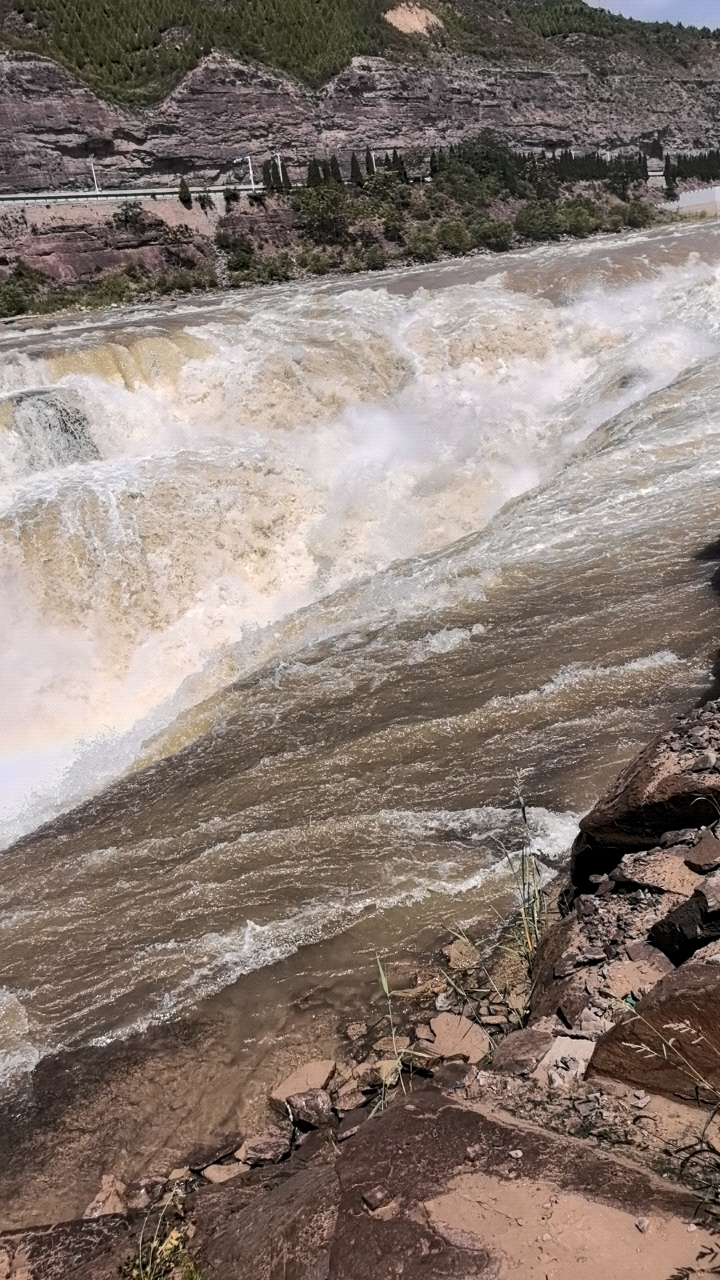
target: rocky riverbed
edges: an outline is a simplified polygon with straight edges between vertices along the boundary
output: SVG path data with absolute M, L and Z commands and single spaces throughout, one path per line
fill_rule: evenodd
M 146 1275 L 209 1280 L 303 1280 L 408 1277 L 516 1277 L 561 1280 L 661 1279 L 717 1274 L 716 1216 L 720 1193 L 717 1105 L 720 1100 L 720 840 L 716 833 L 720 795 L 720 701 L 710 701 L 677 721 L 634 759 L 581 823 L 570 870 L 546 894 L 549 921 L 527 971 L 511 924 L 488 965 L 466 933 L 447 938 L 436 964 L 420 967 L 400 989 L 379 965 L 379 981 L 387 990 L 386 1012 L 362 1010 L 343 1027 L 343 1056 L 303 1061 L 271 1090 L 265 1122 L 253 1132 L 225 1134 L 188 1153 L 183 1165 L 128 1186 L 109 1168 L 82 1220 L 0 1237 L 0 1275 L 9 1280 L 59 1280 L 72 1274 L 95 1280 Z

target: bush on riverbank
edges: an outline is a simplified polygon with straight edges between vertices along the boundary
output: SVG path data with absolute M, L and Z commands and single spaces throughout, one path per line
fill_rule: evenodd
M 369 152 L 364 176 L 357 159 L 349 181 L 345 181 L 338 162 L 310 163 L 307 186 L 257 195 L 255 201 L 225 200 L 225 212 L 216 225 L 214 248 L 224 258 L 230 287 L 283 282 L 299 276 L 379 270 L 389 265 L 424 264 L 477 251 L 503 252 L 516 246 L 648 226 L 657 215 L 647 200 L 642 155 L 606 161 L 601 157 L 525 155 L 511 150 L 501 139 L 487 133 L 448 149 L 406 158 L 416 175 L 430 168 L 424 181 L 409 182 L 404 158 L 394 152 L 373 173 L 374 161 Z M 139 205 L 127 201 L 113 218 L 112 232 L 148 232 L 134 243 L 139 261 L 126 264 L 133 247 L 125 238 L 109 244 L 123 252 L 118 268 L 87 284 L 58 286 L 38 271 L 18 261 L 0 284 L 0 318 L 72 307 L 124 306 L 149 297 L 216 287 L 209 243 L 185 226 L 148 225 Z M 139 251 L 160 246 L 163 269 L 147 270 Z

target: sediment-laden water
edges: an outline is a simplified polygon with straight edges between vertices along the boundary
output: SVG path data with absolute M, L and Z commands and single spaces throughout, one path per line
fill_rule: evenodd
M 212 302 L 9 328 L 0 339 L 1 810 L 4 851 L 0 856 L 0 1046 L 6 1079 L 60 1048 L 102 1043 L 178 1014 L 246 975 L 320 941 L 327 974 L 348 972 L 361 954 L 400 947 L 422 927 L 473 916 L 507 887 L 507 855 L 522 839 L 512 793 L 521 774 L 535 847 L 550 868 L 568 849 L 578 813 L 648 735 L 708 686 L 720 624 L 709 563 L 695 554 L 718 535 L 720 456 L 720 237 L 710 224 L 345 283 L 259 291 Z M 34 837 L 31 831 L 82 802 L 85 806 Z

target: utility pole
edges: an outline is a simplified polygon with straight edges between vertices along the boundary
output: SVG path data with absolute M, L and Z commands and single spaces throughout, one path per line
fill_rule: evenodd
M 251 187 L 253 192 L 255 191 L 256 187 L 253 171 L 252 163 L 250 155 L 236 157 L 233 161 L 233 165 L 247 164 L 248 168 Z
M 94 184 L 95 192 L 99 194 L 100 190 L 96 175 L 93 159 L 91 157 L 90 163 Z

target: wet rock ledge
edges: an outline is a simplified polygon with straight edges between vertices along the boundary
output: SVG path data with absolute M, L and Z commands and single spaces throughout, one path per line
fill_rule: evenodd
M 346 1026 L 346 1059 L 307 1061 L 276 1086 L 269 1100 L 268 1124 L 260 1133 L 217 1136 L 163 1179 L 127 1187 L 108 1171 L 83 1221 L 0 1235 L 0 1280 L 117 1280 L 320 1280 L 426 1280 L 513 1277 L 522 1280 L 664 1280 L 717 1273 L 720 1202 L 720 873 L 720 702 L 708 702 L 658 737 L 628 766 L 581 824 L 554 922 L 546 929 L 526 976 L 499 960 L 486 966 L 470 938 L 457 937 L 444 948 L 441 971 L 419 973 L 413 987 L 391 992 L 387 1016 Z

